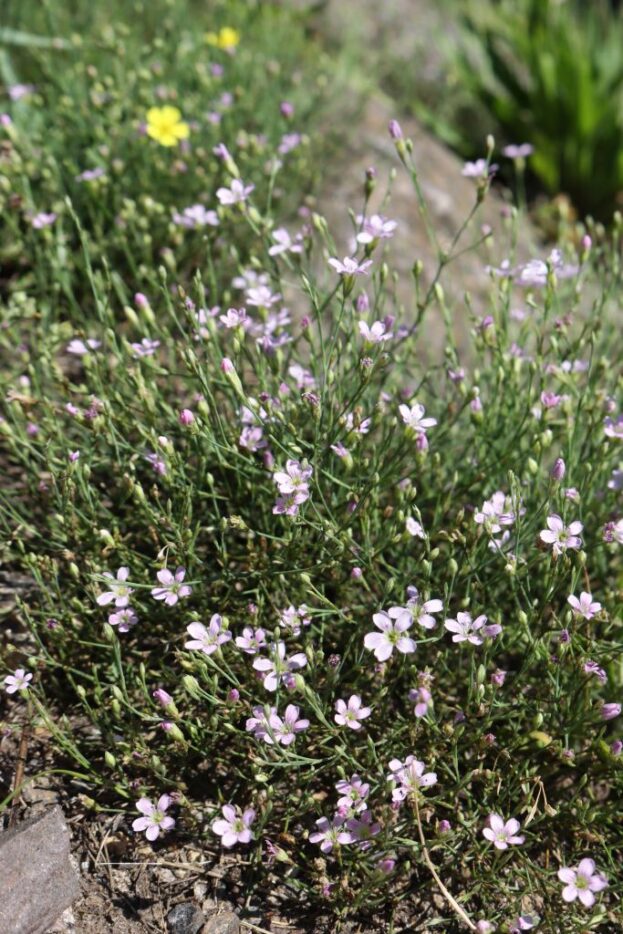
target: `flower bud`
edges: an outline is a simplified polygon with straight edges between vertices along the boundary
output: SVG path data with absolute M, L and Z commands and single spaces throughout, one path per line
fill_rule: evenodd
M 564 478 L 566 471 L 566 467 L 565 462 L 562 458 L 558 458 L 555 462 L 552 468 L 551 472 L 551 476 L 554 481 L 559 482 Z
M 179 421 L 181 425 L 186 426 L 191 425 L 194 421 L 194 416 L 193 412 L 189 409 L 185 408 L 179 414 Z

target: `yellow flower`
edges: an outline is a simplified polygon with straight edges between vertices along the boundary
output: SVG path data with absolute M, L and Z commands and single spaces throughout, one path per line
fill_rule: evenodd
M 217 47 L 224 50 L 232 50 L 236 48 L 240 41 L 240 33 L 235 29 L 231 27 L 222 27 L 218 33 L 212 32 L 206 33 L 204 37 L 207 44 Z
M 188 138 L 189 134 L 189 125 L 182 120 L 181 112 L 175 107 L 169 105 L 161 107 L 152 107 L 147 112 L 147 125 L 146 129 L 147 135 L 162 145 L 170 147 L 177 145 L 180 140 Z

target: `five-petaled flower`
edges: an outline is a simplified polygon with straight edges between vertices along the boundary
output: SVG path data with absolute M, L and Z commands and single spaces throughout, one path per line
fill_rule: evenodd
M 522 835 L 517 835 L 521 825 L 516 819 L 512 818 L 506 821 L 499 814 L 490 814 L 488 818 L 488 825 L 482 831 L 483 835 L 488 841 L 492 842 L 497 849 L 503 850 L 507 849 L 510 845 L 519 845 L 523 843 L 526 838 Z
M 137 801 L 136 808 L 143 816 L 135 819 L 132 824 L 132 829 L 138 832 L 145 831 L 146 838 L 150 841 L 155 841 L 161 832 L 165 832 L 173 828 L 176 821 L 165 813 L 172 803 L 172 798 L 167 794 L 163 794 L 155 805 L 149 798 L 143 797 Z
M 579 537 L 584 525 L 578 521 L 573 521 L 567 527 L 559 515 L 553 514 L 546 519 L 548 528 L 540 532 L 540 537 L 543 542 L 552 545 L 553 554 L 557 556 L 563 553 L 569 549 L 578 550 L 582 545 L 582 539 Z
M 245 186 L 241 180 L 237 179 L 233 179 L 229 188 L 223 187 L 217 189 L 216 195 L 221 205 L 228 206 L 245 202 L 249 194 L 254 190 L 255 186 L 252 184 Z
M 147 112 L 146 134 L 162 146 L 171 147 L 176 146 L 180 141 L 188 138 L 190 131 L 188 124 L 183 121 L 181 112 L 174 106 L 167 105 L 162 107 L 152 107 Z
M 6 676 L 4 680 L 5 689 L 6 693 L 11 694 L 28 689 L 29 683 L 32 679 L 33 675 L 21 668 L 15 670 L 13 674 Z
M 372 260 L 366 260 L 359 262 L 356 258 L 346 257 L 341 261 L 332 257 L 328 261 L 338 274 L 345 276 L 367 275 L 368 271 L 372 264 Z
M 330 853 L 335 845 L 345 845 L 353 842 L 353 835 L 347 827 L 344 818 L 338 814 L 329 821 L 326 817 L 322 817 L 316 820 L 316 825 L 318 830 L 309 835 L 309 839 L 311 843 L 318 843 L 322 852 L 326 854 Z
M 114 601 L 115 606 L 118 608 L 128 607 L 130 595 L 134 592 L 132 588 L 128 586 L 126 582 L 129 576 L 129 568 L 125 567 L 120 567 L 117 572 L 116 579 L 107 571 L 103 575 L 110 583 L 110 589 L 99 595 L 96 600 L 97 604 L 101 606 L 107 605 Z
M 151 589 L 151 595 L 156 599 L 162 601 L 168 606 L 174 606 L 180 598 L 184 598 L 188 596 L 192 593 L 192 588 L 187 584 L 183 584 L 186 572 L 185 568 L 179 566 L 173 574 L 170 570 L 165 568 L 158 571 L 157 578 L 162 586 Z
M 425 763 L 417 759 L 412 755 L 408 755 L 404 762 L 398 759 L 391 760 L 389 764 L 390 773 L 387 779 L 395 784 L 392 793 L 392 799 L 394 803 L 400 803 L 407 797 L 418 792 L 420 788 L 428 788 L 437 783 L 437 776 L 435 772 L 426 772 Z
M 437 423 L 436 419 L 429 417 L 425 417 L 425 407 L 419 403 L 415 403 L 410 406 L 402 403 L 399 407 L 399 412 L 407 428 L 417 435 L 425 435 L 428 428 L 434 427 Z
M 287 680 L 292 673 L 304 667 L 307 663 L 307 659 L 304 653 L 297 653 L 289 657 L 287 656 L 285 643 L 281 641 L 272 645 L 270 658 L 259 657 L 254 660 L 253 665 L 254 669 L 262 673 L 264 687 L 269 691 L 276 691 L 279 683 Z
M 568 602 L 571 606 L 575 615 L 580 616 L 589 621 L 595 615 L 601 611 L 602 607 L 600 603 L 593 600 L 592 595 L 587 592 L 581 592 L 579 598 L 573 595 L 568 596 Z
M 222 807 L 223 818 L 216 819 L 212 825 L 213 832 L 221 837 L 222 845 L 227 848 L 231 848 L 237 843 L 249 843 L 254 837 L 251 827 L 255 819 L 256 813 L 253 808 L 248 808 L 241 812 L 240 808 L 227 804 Z
M 192 636 L 192 639 L 184 644 L 184 648 L 200 651 L 207 655 L 211 655 L 222 645 L 231 640 L 232 634 L 225 628 L 220 615 L 214 613 L 207 628 L 199 622 L 190 623 L 187 627 L 188 634 Z
M 371 708 L 362 706 L 362 701 L 360 695 L 352 695 L 347 702 L 342 699 L 338 699 L 335 704 L 336 713 L 334 717 L 335 722 L 342 726 L 346 726 L 354 730 L 362 729 L 360 721 L 371 715 Z
M 487 615 L 480 615 L 473 621 L 470 612 L 457 612 L 457 619 L 451 618 L 445 620 L 444 627 L 453 634 L 452 641 L 458 643 L 467 641 L 474 645 L 482 645 L 485 638 L 493 638 L 501 633 L 502 627 L 498 624 L 487 624 Z
M 416 642 L 405 634 L 413 624 L 410 612 L 405 607 L 391 607 L 388 612 L 383 611 L 373 615 L 374 624 L 380 632 L 372 632 L 365 635 L 364 644 L 366 648 L 373 651 L 377 660 L 382 661 L 389 659 L 395 649 L 405 655 L 416 651 Z
M 578 899 L 587 908 L 592 907 L 595 902 L 595 893 L 602 891 L 608 884 L 607 880 L 603 874 L 596 870 L 595 862 L 588 857 L 580 861 L 576 868 L 561 867 L 558 872 L 558 879 L 565 884 L 562 893 L 563 900 L 570 903 Z

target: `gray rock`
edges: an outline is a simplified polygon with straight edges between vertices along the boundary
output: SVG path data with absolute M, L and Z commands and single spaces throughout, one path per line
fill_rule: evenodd
M 60 807 L 55 807 L 0 834 L 0 931 L 4 934 L 42 934 L 52 926 L 63 912 L 80 894 L 79 879 L 70 861 L 70 835 Z
M 184 902 L 173 907 L 169 912 L 167 916 L 167 923 L 170 934 L 196 934 L 202 926 L 204 921 L 204 917 L 198 906 L 191 902 Z
M 240 934 L 240 923 L 236 914 L 231 911 L 227 910 L 225 911 L 217 912 L 209 918 L 202 930 L 201 934 Z

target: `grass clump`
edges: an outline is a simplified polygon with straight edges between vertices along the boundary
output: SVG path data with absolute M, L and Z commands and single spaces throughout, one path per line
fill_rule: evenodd
M 602 244 L 585 235 L 580 252 L 516 265 L 512 254 L 491 271 L 487 304 L 450 308 L 442 290 L 455 256 L 484 238 L 467 223 L 427 287 L 415 262 L 412 306 L 397 303 L 384 243 L 406 233 L 368 209 L 375 178 L 369 173 L 349 257 L 338 254 L 322 217 L 311 215 L 300 230 L 286 227 L 238 161 L 238 150 L 222 154 L 216 197 L 224 263 L 203 252 L 178 263 L 126 265 L 96 246 L 83 206 L 64 200 L 67 233 L 80 245 L 66 279 L 81 279 L 81 325 L 71 307 L 23 284 L 5 295 L 1 336 L 4 415 L 0 426 L 5 473 L 1 502 L 4 564 L 33 580 L 33 589 L 19 599 L 13 635 L 5 649 L 10 727 L 26 717 L 52 737 L 56 772 L 80 783 L 88 807 L 122 814 L 121 832 L 157 843 L 199 842 L 211 860 L 226 852 L 244 854 L 236 868 L 238 893 L 259 895 L 274 888 L 336 918 L 373 913 L 389 927 L 406 921 L 411 930 L 618 930 L 621 768 L 621 435 L 620 334 L 612 315 L 620 290 L 619 237 Z M 423 215 L 427 213 L 409 143 L 395 122 L 391 134 Z M 428 327 L 446 330 L 444 358 L 423 363 Z M 460 313 L 471 318 L 471 345 L 458 354 L 452 320 Z M 57 246 L 52 223 L 40 230 L 39 255 L 53 266 Z M 488 190 L 489 164 L 474 182 L 474 217 Z

